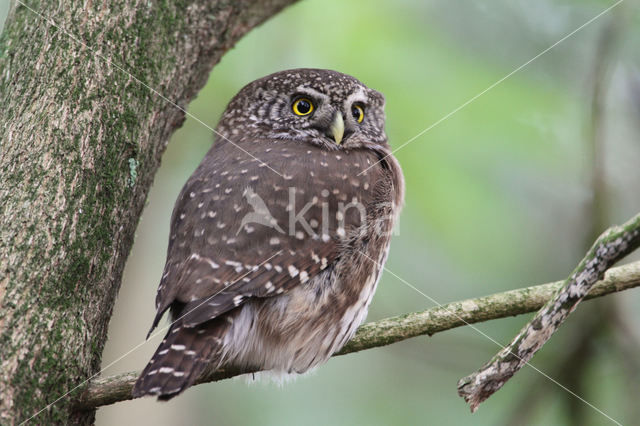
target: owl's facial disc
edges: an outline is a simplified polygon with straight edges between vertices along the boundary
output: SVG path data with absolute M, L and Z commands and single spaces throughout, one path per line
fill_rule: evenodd
M 253 141 L 264 138 L 308 143 L 329 150 L 348 150 L 367 147 L 376 149 L 380 145 L 388 142 L 384 129 L 384 97 L 378 92 L 365 86 L 353 77 L 333 71 L 309 69 L 295 69 L 272 74 L 247 85 L 230 103 L 218 129 L 225 138 Z M 241 128 L 238 123 L 244 123 Z

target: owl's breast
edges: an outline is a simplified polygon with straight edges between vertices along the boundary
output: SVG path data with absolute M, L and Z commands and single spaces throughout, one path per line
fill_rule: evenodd
M 225 362 L 241 368 L 256 368 L 260 370 L 269 370 L 279 378 L 282 374 L 303 373 L 323 363 L 346 344 L 366 317 L 379 277 L 380 268 L 368 268 L 369 277 L 361 284 L 357 299 L 349 299 L 343 290 L 346 283 L 333 271 L 327 271 L 311 280 L 304 286 L 297 287 L 285 294 L 264 301 L 247 303 L 239 310 L 231 328 L 225 339 Z

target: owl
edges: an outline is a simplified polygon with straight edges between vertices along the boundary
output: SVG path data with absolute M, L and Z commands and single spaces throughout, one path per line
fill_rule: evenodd
M 204 371 L 226 365 L 250 371 L 268 371 L 277 375 L 303 373 L 321 364 L 345 345 L 365 318 L 388 254 L 391 233 L 403 202 L 404 180 L 399 164 L 392 155 L 384 129 L 384 96 L 352 77 L 335 71 L 316 69 L 296 69 L 274 73 L 248 84 L 231 100 L 216 129 L 217 139 L 182 190 L 173 210 L 166 263 L 157 293 L 153 330 L 168 309 L 173 319 L 167 334 L 134 386 L 133 396 L 155 395 L 163 401 L 174 397 L 193 384 Z

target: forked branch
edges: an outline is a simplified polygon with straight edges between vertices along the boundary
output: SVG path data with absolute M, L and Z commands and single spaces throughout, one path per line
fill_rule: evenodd
M 564 282 L 554 295 L 514 339 L 511 344 L 504 348 L 478 371 L 458 381 L 458 392 L 470 405 L 473 413 L 480 404 L 503 386 L 518 370 L 523 367 L 549 339 L 592 288 L 604 275 L 608 268 L 640 246 L 640 213 L 623 225 L 610 228 L 600 236 L 574 271 Z

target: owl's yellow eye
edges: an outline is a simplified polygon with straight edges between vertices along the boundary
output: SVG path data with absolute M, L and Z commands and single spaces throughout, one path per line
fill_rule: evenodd
M 358 123 L 362 123 L 362 122 L 364 118 L 364 109 L 361 105 L 357 104 L 353 104 L 355 105 L 352 105 L 352 115 L 354 118 Z
M 295 101 L 292 106 L 292 109 L 295 114 L 299 116 L 305 116 L 310 114 L 314 109 L 313 103 L 309 99 L 305 98 L 300 98 Z

